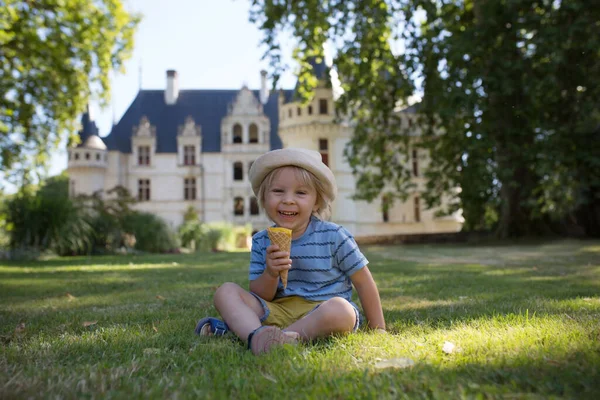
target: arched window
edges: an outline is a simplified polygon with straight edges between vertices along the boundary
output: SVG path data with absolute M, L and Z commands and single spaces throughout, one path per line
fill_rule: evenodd
M 252 123 L 249 127 L 249 143 L 257 143 L 259 142 L 258 135 L 258 128 L 256 124 Z
M 239 215 L 243 216 L 244 214 L 244 201 L 242 197 L 235 197 L 234 200 L 234 215 L 239 216 Z
M 241 125 L 236 123 L 233 128 L 233 143 L 242 143 L 242 127 Z
M 233 165 L 233 180 L 235 181 L 239 181 L 243 180 L 243 166 L 242 162 L 235 162 Z
M 250 200 L 250 215 L 259 215 L 259 209 L 258 202 L 256 197 L 251 197 Z

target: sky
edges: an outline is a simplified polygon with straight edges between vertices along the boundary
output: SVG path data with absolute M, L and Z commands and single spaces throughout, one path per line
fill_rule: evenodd
M 119 120 L 132 102 L 140 88 L 145 89 L 164 89 L 166 85 L 166 70 L 171 69 L 177 70 L 180 89 L 239 89 L 245 84 L 252 89 L 260 89 L 260 70 L 268 68 L 268 60 L 261 60 L 265 48 L 259 45 L 262 35 L 257 26 L 248 21 L 251 0 L 124 0 L 127 9 L 143 15 L 136 34 L 133 55 L 125 65 L 126 73 L 112 76 L 111 105 L 102 111 L 94 101 L 90 105 L 92 114 L 98 126 L 101 138 L 109 134 L 113 119 Z M 64 147 L 52 155 L 50 175 L 60 174 L 67 166 L 67 153 Z M 296 81 L 291 71 L 281 77 L 279 86 L 292 89 Z M 286 52 L 291 60 L 291 41 L 287 41 L 289 48 Z

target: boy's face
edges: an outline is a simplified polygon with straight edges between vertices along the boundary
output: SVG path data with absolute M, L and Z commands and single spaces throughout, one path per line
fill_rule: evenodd
M 305 231 L 308 225 L 312 212 L 318 210 L 316 190 L 310 186 L 303 183 L 296 175 L 295 170 L 289 167 L 285 167 L 277 171 L 270 187 L 266 189 L 264 202 L 265 210 L 271 220 L 281 227 L 287 228 L 292 230 L 292 238 L 295 239 L 301 236 Z

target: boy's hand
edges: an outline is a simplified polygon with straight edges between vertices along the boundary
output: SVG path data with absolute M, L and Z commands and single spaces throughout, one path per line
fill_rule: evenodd
M 287 252 L 279 251 L 279 246 L 275 245 L 271 245 L 267 247 L 266 264 L 266 271 L 271 277 L 276 278 L 279 276 L 281 271 L 285 270 L 289 270 L 291 267 L 291 259 L 289 258 L 290 254 Z

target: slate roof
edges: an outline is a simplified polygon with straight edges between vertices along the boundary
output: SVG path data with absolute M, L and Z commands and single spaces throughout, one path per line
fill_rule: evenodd
M 81 118 L 81 123 L 82 129 L 78 132 L 81 139 L 81 141 L 78 147 L 82 147 L 86 142 L 89 137 L 95 135 L 97 136 L 99 133 L 98 127 L 96 125 L 95 121 L 91 119 L 90 115 L 89 110 L 83 114 Z
M 109 135 L 103 138 L 108 150 L 115 150 L 124 153 L 131 153 L 131 139 L 133 128 L 139 124 L 142 117 L 147 116 L 151 125 L 156 126 L 156 153 L 176 153 L 178 128 L 185 124 L 185 120 L 189 115 L 193 118 L 196 124 L 201 126 L 202 132 L 202 152 L 221 152 L 221 120 L 227 116 L 229 105 L 233 103 L 240 90 L 181 90 L 175 105 L 166 105 L 164 97 L 164 90 L 140 90 L 130 106 L 118 123 L 114 125 Z M 282 147 L 282 143 L 278 133 L 278 93 L 270 93 L 268 101 L 263 107 L 264 114 L 270 119 L 271 130 L 270 135 L 271 149 L 277 149 Z M 90 134 L 85 129 L 87 125 L 83 124 L 84 129 L 80 134 L 83 143 Z M 284 90 L 284 96 L 289 96 L 292 90 Z M 259 91 L 255 90 L 251 92 L 259 99 Z

